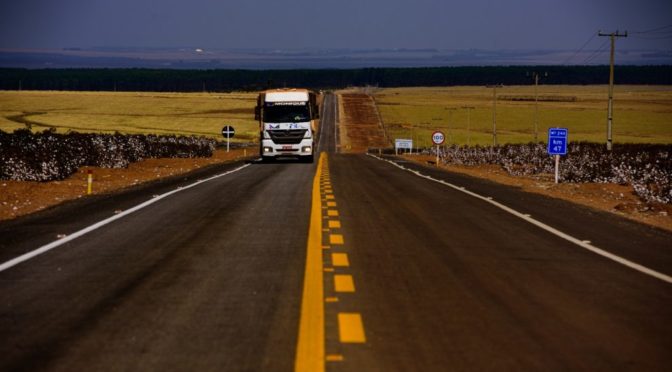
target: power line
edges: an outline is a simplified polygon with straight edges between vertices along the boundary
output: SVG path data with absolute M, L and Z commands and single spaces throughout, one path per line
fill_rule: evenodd
M 633 33 L 638 34 L 642 34 L 659 32 L 662 30 L 669 29 L 667 28 L 672 28 L 672 24 L 668 25 L 667 25 L 659 27 L 652 29 L 641 31 L 636 31 Z M 663 31 L 666 32 L 671 32 L 669 31 Z
M 587 64 L 591 62 L 605 51 L 606 51 L 606 47 L 610 40 L 606 40 L 602 45 L 584 60 L 582 64 L 586 65 Z
M 597 36 L 598 35 L 594 33 L 575 53 L 564 61 L 561 65 L 565 65 L 571 60 L 575 57 Z
M 637 39 L 644 40 L 663 40 L 672 39 L 672 33 L 666 35 L 664 34 L 658 34 L 658 36 L 650 35 L 651 36 L 645 35 L 633 35 L 632 37 Z

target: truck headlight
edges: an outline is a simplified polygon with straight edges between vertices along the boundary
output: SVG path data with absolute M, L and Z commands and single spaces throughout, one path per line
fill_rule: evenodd
M 264 154 L 265 153 L 269 153 L 273 152 L 273 148 L 271 147 L 263 147 Z
M 310 146 L 305 146 L 303 147 L 302 148 L 302 152 L 306 153 L 310 153 L 312 150 Z

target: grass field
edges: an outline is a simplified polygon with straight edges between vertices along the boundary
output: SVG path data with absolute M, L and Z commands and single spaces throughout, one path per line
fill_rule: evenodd
M 88 92 L 0 91 L 0 129 L 7 132 L 30 126 L 34 132 L 54 127 L 59 132 L 75 131 L 80 132 L 127 133 L 193 135 L 205 136 L 223 140 L 221 130 L 224 125 L 231 125 L 237 130 L 233 141 L 255 141 L 258 136 L 258 124 L 254 119 L 255 93 L 233 93 L 227 94 L 211 93 L 140 93 L 118 92 Z
M 428 146 L 431 142 L 430 136 L 433 130 L 442 130 L 447 135 L 446 143 L 491 145 L 493 141 L 493 89 L 484 87 L 444 87 L 440 88 L 408 88 L 380 89 L 375 94 L 379 110 L 391 138 L 413 138 L 416 146 Z M 546 142 L 548 127 L 568 127 L 570 141 L 606 142 L 607 86 L 539 86 L 538 121 L 538 140 Z M 613 137 L 615 143 L 672 143 L 672 86 L 616 86 L 614 96 Z M 535 107 L 533 86 L 506 86 L 497 89 L 497 143 L 524 143 L 534 141 L 534 117 Z M 463 106 L 473 106 L 472 110 L 466 110 Z M 469 126 L 468 111 L 471 117 Z

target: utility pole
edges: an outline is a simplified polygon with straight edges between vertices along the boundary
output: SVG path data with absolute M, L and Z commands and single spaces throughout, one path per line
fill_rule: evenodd
M 448 143 L 449 145 L 452 144 L 452 133 L 451 128 L 452 116 L 452 112 L 456 110 L 456 108 L 445 108 L 443 109 L 448 110 L 448 122 L 447 126 L 448 138 Z
M 538 141 L 538 85 L 540 74 L 541 73 L 535 72 L 531 73 L 533 74 L 535 84 L 534 93 L 535 97 L 534 118 L 534 142 L 537 143 Z M 546 73 L 544 73 L 544 77 L 549 75 Z
M 611 151 L 613 146 L 612 135 L 613 105 L 613 95 L 614 73 L 614 61 L 615 39 L 618 37 L 627 37 L 627 31 L 622 34 L 617 31 L 610 33 L 602 33 L 601 31 L 597 33 L 599 37 L 609 36 L 611 44 L 610 59 L 610 69 L 608 99 L 608 106 L 607 129 L 607 150 Z
M 462 108 L 467 110 L 467 146 L 470 146 L 470 111 L 476 108 L 473 106 L 462 106 Z
M 493 137 L 493 147 L 498 145 L 497 144 L 497 139 L 496 118 L 496 104 L 497 100 L 496 91 L 498 87 L 502 87 L 504 85 L 500 84 L 496 84 L 498 85 L 489 85 L 485 87 L 492 88 L 493 88 L 493 129 L 492 133 Z

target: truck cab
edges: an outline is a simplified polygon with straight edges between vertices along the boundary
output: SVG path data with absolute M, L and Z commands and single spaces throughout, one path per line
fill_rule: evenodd
M 255 118 L 259 121 L 260 129 L 260 157 L 265 161 L 286 157 L 298 158 L 303 161 L 312 163 L 314 159 L 314 141 L 319 117 L 316 93 L 303 89 L 278 89 L 263 92 L 259 94 L 255 111 Z

